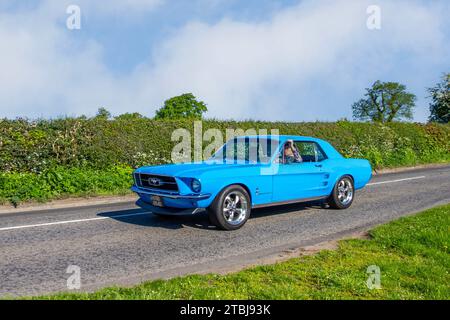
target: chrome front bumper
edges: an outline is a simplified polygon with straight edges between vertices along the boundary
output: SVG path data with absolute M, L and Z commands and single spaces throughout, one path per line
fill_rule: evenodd
M 146 202 L 141 199 L 139 199 L 136 203 L 137 206 L 147 211 L 158 214 L 163 215 L 174 216 L 191 215 L 205 211 L 205 208 L 180 208 L 160 207 L 156 207 Z
M 132 191 L 139 194 L 143 194 L 152 195 L 174 199 L 175 199 L 198 200 L 196 201 L 207 199 L 212 195 L 208 193 L 202 194 L 193 194 L 181 195 L 177 193 L 164 192 L 164 191 L 152 189 L 144 188 L 146 189 L 142 188 L 135 186 L 132 186 L 131 191 Z

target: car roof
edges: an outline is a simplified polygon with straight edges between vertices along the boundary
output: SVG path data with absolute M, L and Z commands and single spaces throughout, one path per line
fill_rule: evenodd
M 318 141 L 322 139 L 308 136 L 288 135 L 247 135 L 245 136 L 238 136 L 235 138 L 248 138 L 253 139 L 257 138 L 268 139 L 275 139 L 281 141 L 281 142 L 289 140 L 297 140 L 314 141 Z

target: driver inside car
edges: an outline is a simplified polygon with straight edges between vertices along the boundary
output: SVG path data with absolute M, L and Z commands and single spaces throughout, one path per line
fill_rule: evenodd
M 303 162 L 303 160 L 298 151 L 293 141 L 294 140 L 288 140 L 284 146 L 284 156 L 283 156 L 285 164 L 289 164 L 294 162 L 299 163 L 299 162 Z

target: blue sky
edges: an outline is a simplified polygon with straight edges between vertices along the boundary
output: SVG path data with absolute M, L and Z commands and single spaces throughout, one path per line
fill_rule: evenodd
M 93 115 L 99 107 L 105 107 L 114 113 L 139 112 L 151 117 L 168 97 L 190 91 L 208 104 L 208 118 L 310 121 L 320 120 L 329 121 L 351 117 L 351 104 L 363 96 L 364 90 L 376 80 L 401 82 L 418 97 L 414 121 L 425 121 L 428 115 L 428 101 L 425 88 L 435 84 L 443 72 L 450 72 L 450 5 L 448 1 L 344 1 L 196 0 L 192 1 L 150 0 L 111 1 L 79 0 L 33 0 L 26 1 L 0 0 L 0 117 L 55 117 L 67 115 Z M 71 4 L 80 5 L 82 22 L 80 30 L 67 30 L 66 25 L 66 7 Z M 367 5 L 376 4 L 381 8 L 381 30 L 370 30 L 366 27 Z

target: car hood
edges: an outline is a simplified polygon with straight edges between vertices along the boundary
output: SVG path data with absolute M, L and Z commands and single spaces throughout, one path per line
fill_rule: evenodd
M 247 164 L 225 163 L 216 163 L 197 162 L 193 163 L 173 164 L 166 165 L 150 166 L 145 166 L 138 169 L 134 172 L 141 173 L 172 176 L 179 177 L 196 177 L 206 172 L 213 171 L 231 170 L 235 170 L 241 168 L 258 168 L 264 165 L 262 164 Z

